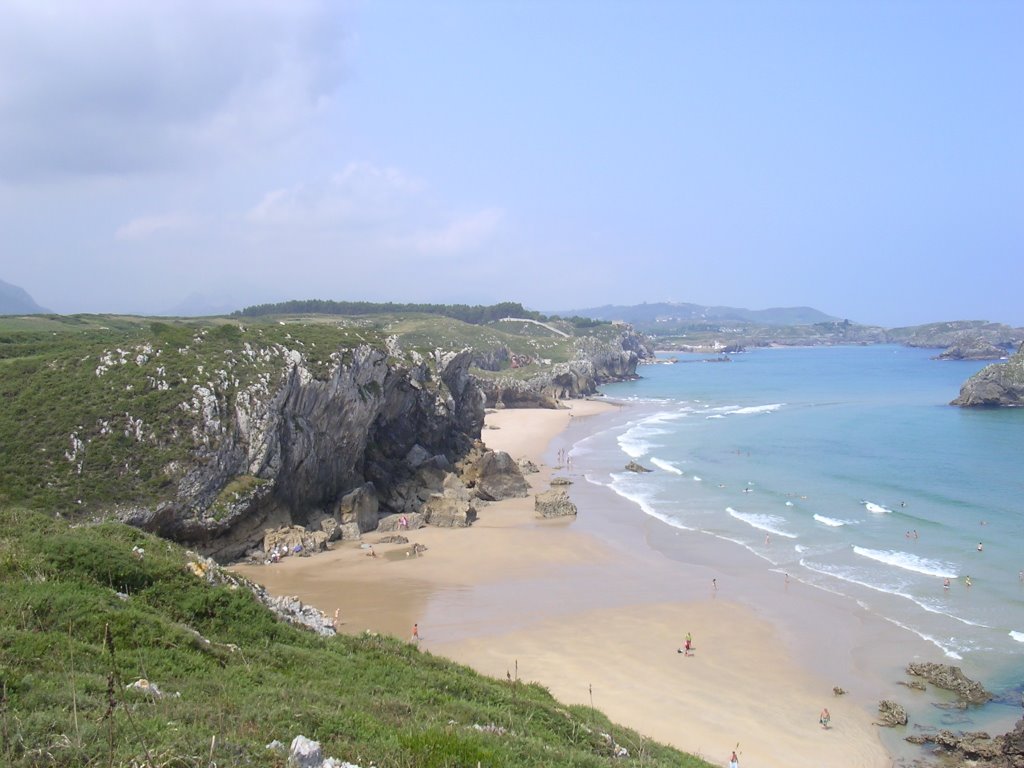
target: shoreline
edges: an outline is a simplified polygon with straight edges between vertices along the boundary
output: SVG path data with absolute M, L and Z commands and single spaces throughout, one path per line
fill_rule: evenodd
M 569 468 L 571 495 L 581 510 L 578 519 L 544 520 L 534 517 L 532 497 L 486 504 L 471 528 L 448 530 L 425 528 L 408 532 L 409 545 L 373 545 L 378 557 L 369 558 L 359 544 L 342 544 L 313 558 L 290 558 L 272 566 L 236 566 L 236 570 L 278 594 L 294 594 L 330 615 L 340 609 L 342 632 L 378 631 L 409 638 L 413 622 L 419 624 L 422 647 L 493 676 L 539 682 L 565 703 L 594 704 L 615 721 L 720 765 L 737 744 L 741 763 L 886 767 L 893 763 L 872 720 L 864 692 L 834 698 L 832 685 L 857 681 L 863 661 L 841 649 L 823 666 L 820 652 L 808 658 L 806 633 L 770 595 L 753 607 L 733 593 L 732 576 L 715 591 L 711 579 L 723 579 L 715 558 L 743 559 L 737 552 L 694 552 L 694 538 L 682 535 L 665 553 L 651 547 L 647 530 L 658 523 L 605 489 L 592 488 Z M 556 468 L 544 460 L 581 420 L 622 407 L 607 401 L 581 400 L 562 410 L 513 409 L 488 413 L 482 438 L 487 447 L 534 460 L 541 472 L 527 476 L 533 493 L 546 489 Z M 695 656 L 676 653 L 686 631 L 694 634 Z M 844 632 L 859 619 L 831 606 Z M 824 731 L 816 721 L 822 706 L 832 711 L 832 728 Z M 427 547 L 421 556 L 407 554 L 414 543 Z M 370 533 L 363 540 L 374 543 L 381 535 Z

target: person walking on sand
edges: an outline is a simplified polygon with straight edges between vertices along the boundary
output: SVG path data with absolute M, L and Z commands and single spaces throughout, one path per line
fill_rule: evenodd
M 730 757 L 729 762 L 729 768 L 739 768 L 738 758 L 735 750 L 733 750 Z
M 828 708 L 823 708 L 819 717 L 819 721 L 823 729 L 828 729 L 830 726 L 830 714 Z

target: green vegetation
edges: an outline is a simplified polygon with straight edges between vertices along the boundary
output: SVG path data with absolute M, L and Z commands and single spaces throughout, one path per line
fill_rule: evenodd
M 252 317 L 288 314 L 316 314 L 345 316 L 423 314 L 444 316 L 472 324 L 485 324 L 507 317 L 543 319 L 543 315 L 524 309 L 520 303 L 505 302 L 490 306 L 476 305 L 458 305 L 358 302 L 319 300 L 293 300 L 284 302 L 251 306 L 232 313 L 232 317 Z
M 324 638 L 279 622 L 255 598 L 243 582 L 217 569 L 194 563 L 179 547 L 120 524 L 74 527 L 39 513 L 5 507 L 0 514 L 0 761 L 13 768 L 44 766 L 182 766 L 285 766 L 284 755 L 265 748 L 274 738 L 286 744 L 299 733 L 322 742 L 324 754 L 365 766 L 649 766 L 697 767 L 709 765 L 615 725 L 589 707 L 559 705 L 541 686 L 489 679 L 392 638 L 371 636 Z M 157 697 L 126 688 L 141 677 L 165 694 Z M 629 758 L 613 758 L 613 745 L 602 733 L 629 750 Z

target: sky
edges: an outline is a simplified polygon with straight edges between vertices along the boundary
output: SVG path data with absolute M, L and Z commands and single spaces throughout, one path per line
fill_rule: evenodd
M 0 4 L 0 279 L 26 289 L 38 303 L 60 313 L 216 311 L 293 298 L 484 304 L 510 300 L 546 312 L 605 305 L 671 301 L 750 308 L 809 306 L 852 321 L 889 327 L 955 319 L 981 319 L 1024 326 L 1024 2 L 908 0 L 696 2 L 333 0 L 6 0 Z

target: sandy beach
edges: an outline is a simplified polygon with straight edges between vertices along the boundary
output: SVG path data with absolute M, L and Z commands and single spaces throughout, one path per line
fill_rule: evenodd
M 810 664 L 792 637 L 801 627 L 785 624 L 785 612 L 757 611 L 729 597 L 728 584 L 716 589 L 698 556 L 692 566 L 657 554 L 637 558 L 636 549 L 586 531 L 578 519 L 545 520 L 535 517 L 532 496 L 484 505 L 474 526 L 466 529 L 421 529 L 408 532 L 409 544 L 376 544 L 382 534 L 367 534 L 362 543 L 374 545 L 375 558 L 359 543 L 338 544 L 332 551 L 308 558 L 290 558 L 271 566 L 236 566 L 236 570 L 278 594 L 296 595 L 330 615 L 339 610 L 342 632 L 380 631 L 407 638 L 417 622 L 424 650 L 470 665 L 484 674 L 541 683 L 566 703 L 592 704 L 621 724 L 724 766 L 735 748 L 742 766 L 841 766 L 879 768 L 892 764 L 862 697 L 832 695 L 837 680 L 821 677 L 821 665 Z M 573 467 L 553 467 L 551 443 L 570 423 L 618 406 L 601 401 L 580 400 L 560 410 L 508 410 L 489 413 L 482 437 L 488 447 L 533 460 L 542 471 L 528 476 L 533 491 L 545 490 L 553 474 L 573 476 Z M 856 678 L 855 659 L 841 658 L 832 662 L 839 681 Z M 678 653 L 687 631 L 693 633 L 693 655 Z M 826 731 L 817 722 L 822 707 L 831 710 L 831 727 Z M 427 547 L 421 554 L 411 553 L 414 543 Z

